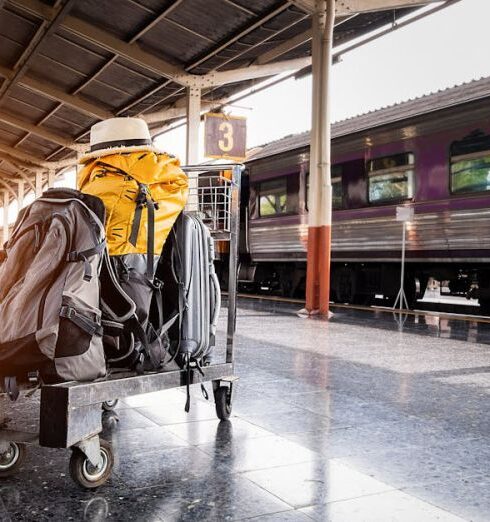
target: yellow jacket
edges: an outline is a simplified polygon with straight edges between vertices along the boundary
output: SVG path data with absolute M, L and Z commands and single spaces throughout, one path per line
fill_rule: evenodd
M 85 164 L 78 176 L 79 191 L 98 196 L 105 203 L 107 214 L 106 224 L 107 242 L 110 255 L 139 254 L 147 254 L 148 209 L 146 204 L 140 207 L 141 220 L 139 226 L 135 217 L 138 196 L 142 192 L 147 193 L 156 204 L 155 213 L 155 233 L 154 254 L 159 255 L 167 237 L 176 219 L 185 206 L 188 193 L 188 180 L 184 172 L 180 169 L 178 159 L 164 153 L 140 152 L 119 153 L 94 159 Z M 132 232 L 138 234 L 134 245 L 130 241 Z

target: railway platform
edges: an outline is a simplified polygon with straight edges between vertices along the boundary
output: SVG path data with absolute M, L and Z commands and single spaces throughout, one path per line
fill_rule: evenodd
M 181 520 L 334 521 L 487 521 L 490 510 L 490 467 L 488 397 L 490 386 L 490 325 L 486 321 L 457 319 L 429 314 L 411 314 L 401 326 L 390 313 L 334 308 L 335 315 L 329 322 L 298 317 L 296 304 L 239 300 L 236 372 L 239 376 L 231 421 L 217 422 L 212 403 L 205 402 L 197 385 L 189 415 L 184 413 L 185 394 L 175 389 L 121 401 L 115 412 L 104 414 L 104 437 L 112 442 L 117 460 L 111 482 L 94 492 L 82 492 L 66 475 L 68 452 L 33 448 L 19 474 L 0 483 L 0 516 L 2 520 L 89 520 L 176 521 Z

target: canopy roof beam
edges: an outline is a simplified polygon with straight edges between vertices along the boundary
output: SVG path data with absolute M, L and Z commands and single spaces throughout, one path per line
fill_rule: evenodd
M 51 169 L 56 169 L 76 165 L 77 161 L 76 158 L 71 158 L 63 160 L 51 162 L 24 152 L 4 144 L 0 143 L 0 151 L 11 157 L 24 163 L 36 172 L 40 170 L 45 171 Z M 37 167 L 37 169 L 31 167 Z
M 107 32 L 92 25 L 74 16 L 66 16 L 62 22 L 61 27 L 106 50 L 123 57 L 133 63 L 143 67 L 155 73 L 166 77 L 185 86 L 189 80 L 188 76 L 183 69 L 141 49 L 136 45 L 127 43 L 121 40 Z M 10 0 L 15 6 L 43 19 L 52 20 L 56 13 L 55 9 L 37 0 Z
M 190 71 L 205 62 L 250 33 L 287 9 L 292 4 L 289 0 L 280 6 L 272 11 L 269 12 L 255 22 L 242 29 L 231 38 L 199 58 L 186 67 L 186 71 Z M 171 82 L 166 81 L 149 90 L 143 95 L 138 97 L 123 107 L 118 111 L 118 115 L 121 115 L 150 96 L 152 96 L 165 87 Z M 147 110 L 151 110 L 156 104 L 155 104 L 147 108 Z M 160 100 L 159 103 L 164 100 Z
M 336 16 L 342 16 L 350 14 L 395 9 L 410 7 L 422 6 L 429 3 L 440 2 L 440 0 L 336 0 Z
M 187 115 L 186 98 L 183 98 L 173 106 L 151 113 L 147 113 L 140 116 L 143 119 L 148 123 L 162 123 L 168 120 L 182 117 Z M 208 110 L 216 106 L 222 105 L 227 102 L 225 98 L 211 102 L 205 101 L 201 101 L 201 110 Z
M 0 185 L 1 185 L 13 196 L 14 200 L 17 199 L 17 194 L 12 186 L 8 183 L 1 177 L 0 178 Z M 1 172 L 0 171 L 0 175 L 3 175 L 7 173 Z
M 439 2 L 442 0 L 336 0 L 335 11 L 337 16 L 343 16 L 356 13 L 379 11 L 409 7 L 423 6 L 429 3 Z M 312 14 L 317 12 L 317 4 L 316 0 L 291 0 L 294 4 L 308 14 Z
M 259 56 L 254 62 L 254 64 L 260 65 L 268 63 L 310 41 L 312 37 L 312 33 L 311 29 L 309 29 L 301 33 L 290 39 L 285 41 Z M 348 21 L 356 17 L 357 13 L 353 15 L 342 18 L 344 19 L 336 20 L 335 27 L 338 27 Z
M 112 113 L 101 107 L 90 102 L 85 101 L 79 97 L 68 94 L 52 85 L 24 75 L 18 82 L 18 84 L 32 91 L 40 94 L 56 101 L 60 101 L 73 108 L 92 117 L 99 119 L 106 119 L 114 116 Z M 0 66 L 0 76 L 9 80 L 16 74 L 13 70 Z
M 204 87 L 208 87 L 219 86 L 240 81 L 261 78 L 285 72 L 303 68 L 311 64 L 311 57 L 303 57 L 269 64 L 259 65 L 252 65 L 248 67 L 224 71 L 216 71 L 200 77 L 197 85 Z
M 2 101 L 16 82 L 27 70 L 31 62 L 35 57 L 46 38 L 55 32 L 75 2 L 75 0 L 63 0 L 59 5 L 52 8 L 53 14 L 49 21 L 43 20 L 35 35 L 13 68 L 15 73 L 3 83 L 0 89 L 0 102 Z
M 62 146 L 76 151 L 81 150 L 84 146 L 80 144 L 75 144 L 71 141 L 64 138 L 64 137 L 29 122 L 20 119 L 7 113 L 0 111 L 0 121 L 22 130 L 36 135 L 51 142 L 58 144 Z

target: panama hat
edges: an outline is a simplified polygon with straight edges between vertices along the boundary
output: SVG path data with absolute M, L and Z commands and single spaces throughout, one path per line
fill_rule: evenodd
M 147 124 L 142 118 L 126 117 L 116 117 L 98 122 L 91 127 L 90 134 L 90 151 L 83 155 L 80 159 L 80 163 L 85 163 L 91 159 L 119 153 L 146 151 L 160 152 L 153 145 L 149 129 Z

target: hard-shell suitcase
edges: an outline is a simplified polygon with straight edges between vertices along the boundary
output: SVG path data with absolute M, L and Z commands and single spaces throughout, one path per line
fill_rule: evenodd
M 221 301 L 220 289 L 218 279 L 214 269 L 214 243 L 209 230 L 199 217 L 191 214 L 183 214 L 176 224 L 176 246 L 180 264 L 179 277 L 182 290 L 184 303 L 181 320 L 179 351 L 185 359 L 204 360 L 209 359 L 215 344 L 215 336 Z

